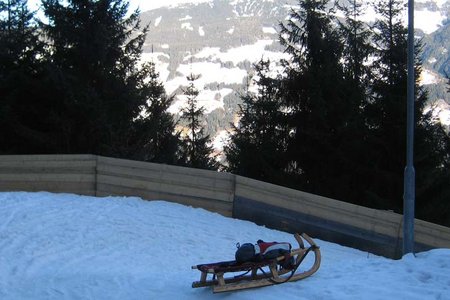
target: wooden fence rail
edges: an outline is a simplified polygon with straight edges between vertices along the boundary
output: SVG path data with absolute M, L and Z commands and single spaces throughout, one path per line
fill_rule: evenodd
M 402 246 L 402 216 L 393 212 L 371 209 L 231 174 L 195 169 L 89 155 L 0 155 L 0 191 L 41 191 L 74 193 L 83 195 L 100 196 L 118 195 L 123 196 L 138 196 L 148 200 L 165 200 L 202 208 L 231 217 L 248 220 L 273 228 L 291 232 L 306 232 L 318 238 L 338 243 L 393 258 L 401 257 Z M 415 250 L 419 251 L 435 248 L 450 248 L 450 228 L 422 221 L 415 220 Z

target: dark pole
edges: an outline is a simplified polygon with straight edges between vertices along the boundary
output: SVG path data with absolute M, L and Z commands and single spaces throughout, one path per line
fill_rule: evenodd
M 413 161 L 414 131 L 414 101 L 415 97 L 414 92 L 415 85 L 414 66 L 414 0 L 408 0 L 408 44 L 407 63 L 408 67 L 407 92 L 407 138 L 406 161 L 406 165 L 404 177 L 404 205 L 403 246 L 403 254 L 414 253 L 414 237 L 415 193 L 415 173 Z

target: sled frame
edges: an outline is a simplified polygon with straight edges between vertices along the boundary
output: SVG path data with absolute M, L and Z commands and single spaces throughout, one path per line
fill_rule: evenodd
M 254 288 L 296 281 L 306 278 L 312 275 L 319 269 L 321 261 L 321 256 L 320 249 L 310 237 L 306 233 L 300 234 L 296 233 L 294 236 L 300 247 L 292 250 L 289 254 L 270 260 L 260 262 L 239 264 L 234 261 L 221 262 L 213 264 L 204 264 L 192 266 L 192 269 L 198 269 L 201 273 L 200 280 L 192 283 L 193 288 L 205 287 L 212 286 L 213 292 L 219 293 Z M 300 269 L 299 267 L 304 259 L 310 252 L 314 253 L 315 258 L 314 263 L 309 270 L 301 272 L 296 272 Z M 277 263 L 289 257 L 295 257 L 295 269 L 284 269 Z M 240 272 L 241 274 L 230 277 L 224 277 L 228 273 L 235 273 Z M 310 245 L 305 249 L 304 239 Z M 209 274 L 213 277 L 208 279 Z

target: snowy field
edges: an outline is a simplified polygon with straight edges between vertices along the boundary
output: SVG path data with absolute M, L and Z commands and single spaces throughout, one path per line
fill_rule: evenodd
M 258 239 L 270 241 L 287 241 L 295 244 L 295 239 L 290 234 L 261 227 L 249 222 L 231 219 L 203 210 L 162 201 L 147 202 L 138 198 L 110 197 L 105 198 L 85 197 L 70 194 L 30 193 L 0 193 L 0 300 L 39 299 L 267 299 L 450 299 L 450 249 L 442 249 L 406 256 L 400 260 L 392 260 L 316 239 L 322 251 L 322 266 L 313 276 L 301 281 L 251 290 L 221 294 L 213 294 L 210 288 L 191 289 L 191 282 L 199 279 L 201 272 L 191 269 L 191 265 L 234 258 L 236 242 L 254 242 Z

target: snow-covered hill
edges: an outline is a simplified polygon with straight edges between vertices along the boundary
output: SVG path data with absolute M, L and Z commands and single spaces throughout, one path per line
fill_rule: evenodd
M 396 261 L 316 239 L 322 253 L 322 264 L 317 273 L 305 280 L 257 289 L 216 295 L 209 288 L 191 289 L 191 283 L 200 279 L 200 272 L 191 269 L 192 265 L 209 262 L 234 259 L 235 246 L 237 242 L 254 242 L 258 240 L 295 242 L 292 235 L 258 226 L 252 223 L 228 218 L 203 210 L 162 201 L 145 201 L 138 198 L 116 197 L 96 198 L 68 194 L 1 192 L 0 200 L 0 300 L 70 300 L 74 299 L 119 300 L 163 299 L 167 300 L 192 299 L 277 299 L 417 299 L 450 299 L 450 285 L 448 273 L 450 262 L 450 249 L 438 249 L 405 257 Z
M 186 76 L 191 73 L 203 75 L 195 84 L 200 91 L 199 100 L 201 106 L 205 107 L 207 115 L 206 130 L 213 136 L 224 136 L 224 130 L 230 127 L 230 123 L 236 121 L 236 114 L 240 100 L 238 95 L 246 90 L 251 80 L 247 77 L 252 65 L 263 57 L 276 61 L 286 57 L 278 41 L 278 25 L 289 13 L 290 7 L 298 5 L 298 0 L 176 0 L 161 4 L 154 4 L 154 9 L 141 13 L 143 24 L 151 24 L 144 51 L 144 59 L 155 62 L 167 91 L 179 95 L 183 93 L 180 87 L 187 85 Z M 450 56 L 445 40 L 441 46 L 434 40 L 442 40 L 439 35 L 450 27 L 450 0 L 415 0 L 415 25 L 417 33 L 428 38 L 427 43 L 433 45 L 425 49 L 424 57 L 426 77 L 424 84 L 434 85 L 439 82 L 442 90 L 446 61 L 450 62 Z M 185 97 L 177 96 L 175 102 L 171 108 L 171 112 L 176 114 L 185 103 Z M 365 3 L 366 7 L 364 20 L 368 22 L 375 20 L 375 14 L 369 3 Z M 450 101 L 440 92 L 432 102 L 440 100 Z M 437 52 L 434 47 L 440 48 Z

